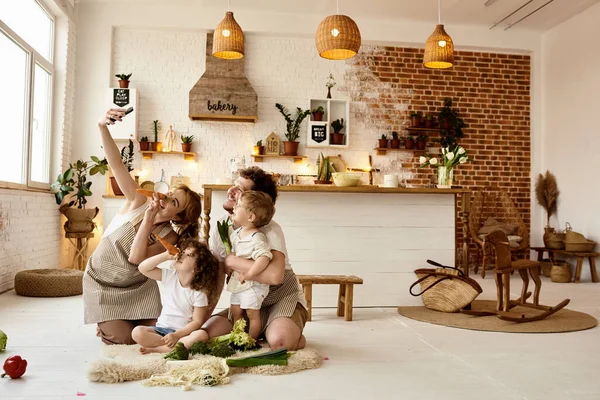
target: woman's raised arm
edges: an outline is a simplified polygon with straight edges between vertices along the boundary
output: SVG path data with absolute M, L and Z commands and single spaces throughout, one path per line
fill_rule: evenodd
M 102 143 L 109 166 L 120 188 L 128 201 L 131 203 L 130 208 L 136 208 L 142 205 L 147 200 L 144 196 L 136 192 L 139 187 L 129 173 L 129 172 L 122 162 L 120 152 L 109 131 L 108 126 L 120 122 L 125 115 L 126 109 L 120 108 L 110 108 L 107 112 L 104 118 L 98 124 L 101 136 Z

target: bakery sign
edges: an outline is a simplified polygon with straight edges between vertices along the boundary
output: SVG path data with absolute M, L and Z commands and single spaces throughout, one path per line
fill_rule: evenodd
M 206 70 L 189 92 L 189 111 L 188 115 L 191 120 L 220 121 L 229 122 L 257 122 L 258 98 L 256 93 L 249 81 L 245 76 L 244 67 L 245 58 L 230 60 L 217 58 L 212 55 L 212 49 L 213 33 L 208 33 L 206 43 Z

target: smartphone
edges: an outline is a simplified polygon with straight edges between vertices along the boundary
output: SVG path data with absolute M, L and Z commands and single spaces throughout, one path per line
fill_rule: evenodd
M 129 107 L 125 112 L 125 115 L 127 115 L 132 112 L 133 112 L 134 108 L 133 107 Z M 118 120 L 111 118 L 109 119 L 113 122 L 115 122 Z

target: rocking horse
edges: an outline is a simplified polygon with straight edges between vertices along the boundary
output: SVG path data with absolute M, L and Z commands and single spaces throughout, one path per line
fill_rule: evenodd
M 487 240 L 495 248 L 496 258 L 495 268 L 494 272 L 497 290 L 497 304 L 496 311 L 461 310 L 462 313 L 479 316 L 497 315 L 500 319 L 518 323 L 536 321 L 546 318 L 565 307 L 571 300 L 567 299 L 552 307 L 539 304 L 539 297 L 541 289 L 540 268 L 540 262 L 523 259 L 512 261 L 511 257 L 508 237 L 503 231 L 494 231 L 487 236 Z M 521 297 L 516 300 L 510 300 L 510 279 L 512 271 L 518 271 L 523 283 L 521 293 Z M 541 310 L 542 312 L 536 315 L 529 316 L 510 310 L 518 306 Z M 526 301 L 531 296 L 531 292 L 527 292 L 529 281 L 530 274 L 535 286 L 533 296 L 533 304 Z

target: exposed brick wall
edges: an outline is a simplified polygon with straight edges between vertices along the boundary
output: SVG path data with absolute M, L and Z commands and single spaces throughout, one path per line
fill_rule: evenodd
M 474 189 L 488 185 L 496 186 L 508 190 L 525 223 L 529 226 L 530 218 L 530 55 L 501 54 L 460 51 L 455 53 L 455 66 L 448 70 L 432 70 L 422 67 L 423 49 L 373 46 L 362 49 L 359 55 L 349 61 L 351 68 L 346 74 L 348 92 L 354 102 L 365 103 L 360 118 L 382 133 L 390 135 L 392 131 L 398 131 L 401 136 L 408 136 L 409 114 L 414 111 L 437 115 L 443 105 L 444 98 L 449 97 L 465 122 L 464 137 L 460 142 L 468 151 L 473 161 L 455 168 L 454 177 L 458 184 Z M 420 185 L 430 183 L 433 175 L 431 168 L 418 169 L 418 158 L 409 153 L 401 158 L 402 166 L 407 172 L 407 183 Z M 440 135 L 430 133 L 427 147 L 440 147 L 432 141 Z

